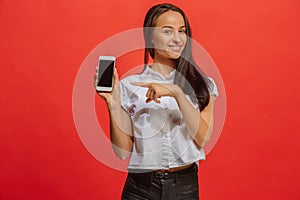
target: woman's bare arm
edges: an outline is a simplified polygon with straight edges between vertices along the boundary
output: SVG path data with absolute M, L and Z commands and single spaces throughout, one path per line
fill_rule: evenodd
M 110 121 L 110 138 L 115 153 L 119 158 L 123 160 L 127 158 L 131 155 L 133 143 L 131 121 L 128 115 L 121 107 L 120 92 L 119 79 L 117 71 L 115 69 L 114 74 L 114 78 L 113 89 L 111 93 L 103 92 L 98 92 L 98 95 L 104 99 L 107 105 L 109 113 Z M 96 78 L 98 75 L 97 70 L 96 72 Z M 95 86 L 97 83 L 95 80 Z M 97 80 L 97 78 L 94 79 Z

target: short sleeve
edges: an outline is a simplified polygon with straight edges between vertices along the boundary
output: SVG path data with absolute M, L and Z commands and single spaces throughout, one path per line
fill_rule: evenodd
M 216 98 L 219 95 L 217 87 L 214 80 L 212 79 L 214 78 L 209 77 L 208 76 L 206 80 L 207 80 L 208 89 L 211 97 L 213 94 Z M 192 99 L 189 95 L 186 95 L 187 98 L 192 105 L 195 109 L 199 110 L 199 105 L 197 101 L 197 103 L 194 101 Z
M 213 78 L 208 77 L 209 83 L 208 82 L 208 87 L 210 94 L 211 95 L 215 95 L 216 98 L 218 95 L 219 95 L 217 87 L 214 80 L 213 79 Z

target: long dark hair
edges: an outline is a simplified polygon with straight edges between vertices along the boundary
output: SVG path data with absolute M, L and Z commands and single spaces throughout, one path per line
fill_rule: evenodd
M 145 44 L 144 63 L 147 67 L 149 60 L 149 53 L 153 60 L 154 58 L 154 50 L 152 40 L 153 29 L 146 27 L 155 27 L 156 19 L 162 14 L 168 11 L 175 11 L 181 14 L 184 20 L 186 29 L 187 40 L 186 45 L 183 51 L 181 56 L 176 61 L 176 72 L 174 83 L 178 85 L 182 89 L 184 93 L 190 96 L 193 102 L 198 103 L 201 112 L 208 104 L 210 95 L 208 88 L 208 84 L 209 80 L 205 74 L 201 72 L 194 61 L 192 57 L 191 36 L 191 29 L 187 18 L 183 11 L 179 8 L 171 4 L 164 3 L 156 5 L 150 8 L 145 17 L 144 22 L 144 32 Z

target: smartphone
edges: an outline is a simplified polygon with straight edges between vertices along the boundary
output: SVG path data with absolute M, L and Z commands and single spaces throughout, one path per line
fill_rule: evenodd
M 96 91 L 99 92 L 110 92 L 112 91 L 113 83 L 113 74 L 115 66 L 116 57 L 114 56 L 99 56 L 98 71 L 98 82 L 96 86 Z

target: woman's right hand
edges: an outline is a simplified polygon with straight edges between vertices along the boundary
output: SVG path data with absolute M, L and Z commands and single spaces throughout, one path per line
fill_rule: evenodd
M 109 108 L 109 109 L 113 107 L 113 105 L 119 105 L 120 103 L 120 95 L 119 82 L 119 78 L 116 67 L 115 69 L 114 67 L 113 81 L 112 90 L 111 92 L 97 92 L 97 93 L 100 97 L 104 99 L 107 104 Z M 96 87 L 96 86 L 98 82 L 98 69 L 96 66 L 96 70 L 94 86 Z

